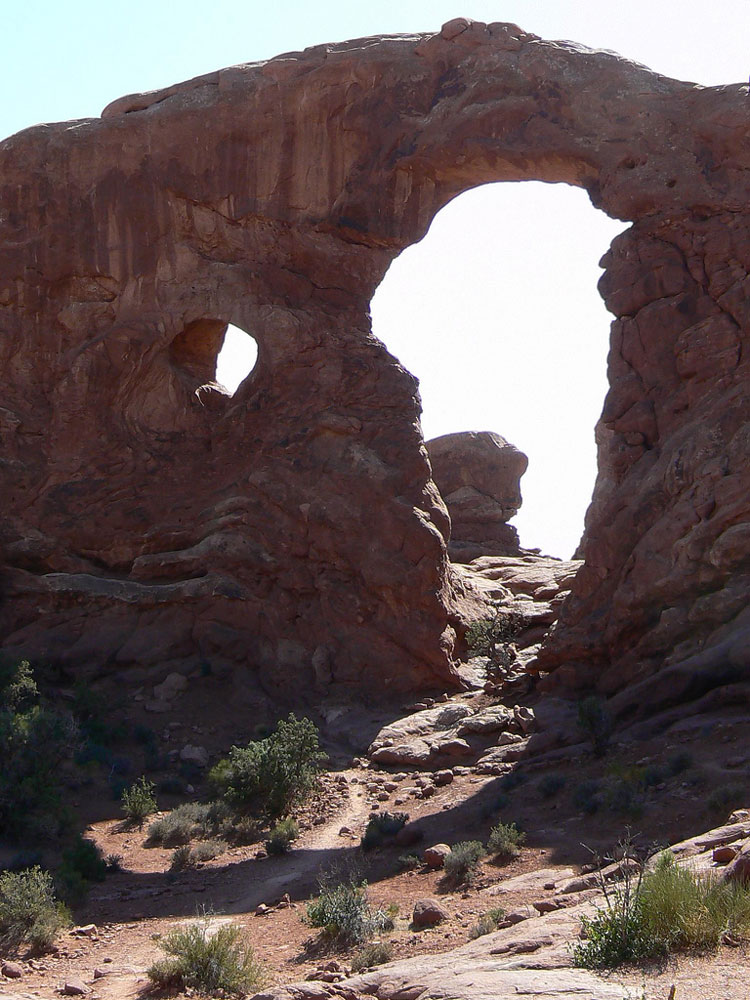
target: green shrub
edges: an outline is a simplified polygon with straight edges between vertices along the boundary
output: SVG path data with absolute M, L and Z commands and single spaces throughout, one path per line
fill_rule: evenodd
M 73 758 L 79 736 L 73 718 L 43 704 L 28 661 L 13 664 L 3 661 L 0 665 L 0 814 L 0 828 L 10 840 L 51 839 L 57 837 L 70 818 L 61 797 L 60 770 L 62 765 Z
M 276 824 L 271 831 L 269 836 L 265 843 L 265 847 L 268 853 L 272 855 L 280 855 L 286 853 L 290 849 L 291 845 L 299 836 L 299 827 L 296 821 L 291 817 L 287 817 Z
M 264 739 L 250 743 L 245 747 L 232 747 L 228 757 L 218 762 L 209 774 L 209 778 L 224 800 L 238 812 L 258 811 L 273 817 L 282 816 L 309 794 L 315 786 L 322 763 L 326 758 L 319 745 L 319 733 L 312 721 L 304 718 L 299 720 L 291 713 L 286 720 L 280 720 L 275 731 Z
M 365 832 L 361 840 L 361 848 L 366 851 L 381 845 L 383 841 L 393 837 L 402 829 L 408 820 L 408 814 L 402 812 L 393 814 L 386 811 L 375 813 L 369 817 Z
M 453 883 L 460 884 L 471 881 L 476 872 L 481 858 L 485 852 L 484 847 L 480 841 L 470 841 L 456 843 L 444 860 L 444 868 L 447 879 Z
M 35 950 L 40 951 L 50 948 L 58 931 L 69 924 L 69 916 L 65 907 L 55 899 L 52 875 L 36 866 L 21 872 L 7 872 L 0 874 L 0 950 L 6 953 L 15 952 L 22 944 L 27 943 Z
M 79 872 L 84 879 L 91 882 L 104 880 L 107 872 L 107 864 L 98 846 L 91 841 L 79 835 L 71 846 L 64 850 L 62 856 L 62 863 Z
M 210 919 L 206 918 L 199 922 L 175 928 L 163 937 L 158 944 L 168 957 L 153 964 L 146 973 L 157 988 L 179 991 L 194 990 L 203 994 L 217 994 L 244 995 L 260 984 L 263 978 L 262 970 L 242 929 L 235 925 L 211 926 Z
M 526 835 L 516 827 L 515 823 L 505 824 L 499 823 L 491 829 L 487 847 L 489 852 L 497 861 L 508 862 L 519 855 L 521 846 L 525 841 Z
M 612 732 L 612 720 L 602 700 L 595 696 L 590 696 L 578 703 L 578 724 L 585 734 L 591 741 L 595 756 L 604 756 L 608 748 Z
M 155 784 L 147 780 L 145 776 L 141 776 L 141 778 L 122 792 L 122 808 L 128 822 L 142 826 L 146 817 L 157 810 L 157 804 L 154 794 Z
M 750 892 L 742 886 L 720 882 L 710 877 L 704 878 L 688 869 L 678 866 L 668 851 L 659 857 L 653 871 L 626 874 L 622 884 L 613 889 L 605 889 L 607 906 L 590 919 L 582 918 L 586 941 L 573 950 L 574 964 L 589 968 L 613 967 L 624 962 L 656 957 L 674 950 L 715 948 L 727 933 L 735 938 L 746 936 L 750 930 Z
M 537 789 L 542 798 L 549 799 L 555 796 L 566 784 L 566 778 L 562 775 L 554 773 L 545 776 L 538 782 Z
M 640 891 L 640 908 L 643 921 L 656 939 L 669 949 L 709 949 L 717 947 L 725 933 L 738 938 L 745 936 L 750 928 L 750 891 L 736 884 L 720 882 L 711 876 L 702 878 L 689 869 L 678 866 L 669 851 L 660 855 L 654 870 L 645 876 Z
M 337 883 L 325 878 L 321 881 L 319 897 L 307 905 L 307 921 L 311 926 L 323 929 L 325 935 L 343 945 L 362 943 L 392 923 L 387 913 L 381 910 L 372 911 L 367 896 L 367 883 L 363 881 L 358 883 L 353 878 Z
M 372 942 L 360 950 L 353 958 L 351 962 L 352 970 L 356 973 L 388 962 L 391 960 L 393 952 L 392 946 L 386 942 Z
M 500 907 L 493 909 L 482 915 L 470 930 L 470 939 L 474 939 L 492 932 L 496 930 L 505 916 L 505 910 Z

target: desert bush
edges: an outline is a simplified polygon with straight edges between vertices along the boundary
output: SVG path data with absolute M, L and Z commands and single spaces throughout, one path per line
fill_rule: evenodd
M 285 853 L 290 849 L 291 845 L 299 836 L 299 827 L 297 822 L 291 817 L 286 817 L 275 825 L 271 831 L 269 836 L 265 843 L 265 847 L 268 853 L 274 855 L 280 855 Z
M 144 775 L 139 780 L 123 791 L 122 796 L 122 809 L 128 822 L 142 826 L 147 816 L 157 810 L 157 803 L 154 794 L 155 784 L 147 780 Z
M 307 905 L 307 921 L 311 926 L 321 928 L 326 936 L 344 945 L 358 944 L 364 942 L 393 923 L 387 912 L 380 910 L 371 910 L 367 896 L 367 882 L 357 882 L 353 877 L 341 882 L 336 882 L 330 877 L 325 877 L 321 880 L 319 897 Z
M 485 852 L 484 847 L 480 841 L 470 841 L 466 842 L 460 842 L 452 846 L 451 851 L 444 859 L 444 868 L 447 879 L 453 883 L 460 884 L 471 881 L 476 872 L 481 858 Z
M 526 835 L 517 828 L 515 823 L 499 823 L 491 829 L 487 846 L 489 852 L 496 860 L 506 862 L 513 859 L 519 855 L 521 846 L 525 841 Z
M 63 804 L 60 785 L 60 767 L 67 761 L 72 760 L 77 747 L 78 731 L 73 718 L 45 705 L 41 698 L 28 661 L 12 663 L 3 660 L 0 664 L 0 792 L 0 828 L 10 840 L 49 839 L 57 837 L 70 818 Z
M 608 748 L 612 732 L 612 720 L 610 715 L 601 699 L 592 695 L 582 700 L 578 705 L 578 725 L 591 742 L 595 756 L 604 756 Z
M 148 842 L 166 847 L 173 847 L 185 844 L 214 825 L 211 821 L 212 811 L 211 804 L 189 802 L 181 804 L 163 816 L 153 821 L 148 828 Z
M 537 789 L 542 798 L 549 799 L 553 797 L 565 786 L 566 782 L 565 776 L 556 773 L 552 773 L 543 777 L 537 784 Z
M 181 845 L 174 850 L 171 857 L 169 872 L 176 873 L 195 866 L 195 862 L 193 852 L 189 845 Z
M 498 611 L 493 617 L 472 623 L 466 632 L 466 640 L 470 653 L 475 656 L 487 656 L 494 667 L 507 668 L 513 661 L 514 655 L 510 645 L 526 625 L 526 619 L 518 613 Z
M 199 842 L 192 849 L 192 855 L 196 863 L 202 863 L 211 860 L 222 855 L 228 849 L 229 845 L 227 842 L 219 838 L 212 838 L 212 839 Z
M 221 796 L 231 807 L 240 812 L 258 811 L 275 818 L 288 813 L 293 806 L 303 800 L 314 788 L 322 763 L 326 758 L 319 745 L 319 732 L 311 720 L 304 718 L 299 720 L 291 713 L 286 720 L 280 720 L 274 732 L 264 739 L 250 743 L 245 747 L 232 747 L 228 756 L 216 764 L 208 776 Z
M 372 942 L 360 950 L 353 958 L 351 962 L 352 970 L 357 973 L 361 972 L 366 969 L 374 967 L 388 962 L 391 960 L 393 952 L 392 946 L 386 942 Z
M 67 910 L 56 898 L 51 874 L 36 866 L 21 872 L 5 872 L 0 875 L 0 950 L 6 953 L 13 953 L 23 944 L 28 943 L 33 950 L 41 951 L 50 948 L 58 931 L 70 923 Z
M 370 816 L 361 843 L 362 849 L 366 851 L 381 845 L 385 839 L 394 837 L 404 826 L 408 820 L 408 814 L 400 812 L 392 814 L 385 811 L 376 813 Z
M 505 910 L 500 907 L 493 909 L 482 915 L 470 930 L 470 939 L 474 939 L 492 932 L 498 928 L 498 926 L 505 916 Z
M 153 964 L 146 973 L 157 988 L 179 991 L 194 990 L 202 994 L 214 994 L 245 995 L 262 982 L 263 974 L 244 932 L 236 925 L 211 926 L 210 917 L 201 921 L 175 928 L 160 940 L 159 945 L 168 957 Z
M 657 957 L 674 950 L 715 948 L 726 934 L 738 939 L 750 933 L 750 892 L 740 885 L 724 883 L 710 877 L 703 878 L 697 873 L 677 865 L 670 852 L 663 852 L 652 871 L 646 873 L 641 866 L 635 873 L 627 869 L 622 884 L 613 889 L 605 887 L 606 907 L 590 919 L 582 919 L 587 940 L 573 950 L 574 964 L 590 968 L 613 967 L 627 961 Z
M 672 854 L 667 851 L 659 856 L 655 869 L 644 877 L 640 892 L 640 910 L 643 922 L 665 949 L 708 949 L 716 947 L 725 933 L 735 937 L 744 937 L 750 929 L 750 892 L 740 885 L 721 882 L 711 876 L 703 878 L 688 869 L 677 865 Z

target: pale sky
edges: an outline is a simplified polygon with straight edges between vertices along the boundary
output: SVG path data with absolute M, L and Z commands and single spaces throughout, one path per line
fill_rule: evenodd
M 609 319 L 596 290 L 598 263 L 614 235 L 625 227 L 592 208 L 584 192 L 564 186 L 529 183 L 491 185 L 465 193 L 440 212 L 426 238 L 395 261 L 372 302 L 374 331 L 421 381 L 424 437 L 460 430 L 496 430 L 529 455 L 530 467 L 522 482 L 524 506 L 515 522 L 524 545 L 569 557 L 579 538 L 595 475 L 593 429 L 603 402 Z M 370 4 L 355 0 L 277 0 L 272 4 L 250 0 L 109 0 L 27 0 L 3 10 L 3 58 L 0 69 L 5 99 L 0 107 L 0 137 L 37 123 L 98 116 L 105 105 L 123 94 L 159 88 L 228 65 L 270 58 L 285 51 L 372 34 L 433 31 L 457 15 L 485 21 L 511 21 L 545 38 L 568 38 L 594 48 L 610 48 L 663 74 L 708 85 L 746 81 L 750 66 L 750 0 L 714 0 L 710 5 L 689 0 L 629 0 L 628 4 L 593 0 L 387 0 Z

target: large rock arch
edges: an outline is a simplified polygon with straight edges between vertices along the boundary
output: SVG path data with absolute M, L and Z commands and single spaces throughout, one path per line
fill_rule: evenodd
M 99 119 L 31 128 L 0 144 L 0 357 L 5 385 L 0 413 L 2 498 L 2 643 L 15 651 L 71 662 L 81 671 L 202 662 L 258 669 L 267 683 L 299 679 L 401 688 L 452 681 L 453 624 L 465 599 L 445 560 L 446 513 L 432 483 L 419 430 L 415 382 L 370 334 L 368 302 L 395 254 L 423 235 L 435 213 L 460 191 L 483 182 L 531 178 L 582 185 L 596 205 L 633 225 L 609 250 L 601 289 L 613 314 L 609 393 L 598 429 L 600 467 L 583 546 L 586 561 L 553 638 L 537 665 L 556 684 L 616 690 L 670 662 L 742 667 L 750 550 L 748 357 L 748 99 L 745 87 L 705 88 L 667 79 L 609 53 L 539 39 L 514 26 L 457 20 L 434 35 L 382 37 L 320 47 L 222 71 L 162 91 L 115 101 Z M 260 343 L 257 369 L 231 399 L 212 386 L 214 360 L 226 322 L 242 327 Z

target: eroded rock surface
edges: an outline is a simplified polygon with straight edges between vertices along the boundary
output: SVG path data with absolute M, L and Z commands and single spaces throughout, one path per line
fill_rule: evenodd
M 512 25 L 458 20 L 434 34 L 357 40 L 220 71 L 155 93 L 116 100 L 100 119 L 31 128 L 0 144 L 0 360 L 4 389 L 0 418 L 2 645 L 17 652 L 73 665 L 80 673 L 140 666 L 164 672 L 210 665 L 257 672 L 267 685 L 342 683 L 394 689 L 455 682 L 453 626 L 476 605 L 447 563 L 447 513 L 432 481 L 419 429 L 415 382 L 371 335 L 368 302 L 396 254 L 423 236 L 436 212 L 460 191 L 489 181 L 535 179 L 581 185 L 604 212 L 633 223 L 605 255 L 601 292 L 614 315 L 607 396 L 598 430 L 599 472 L 581 551 L 586 560 L 536 665 L 546 687 L 621 689 L 669 664 L 706 675 L 690 697 L 710 686 L 715 657 L 736 675 L 747 672 L 750 581 L 749 394 L 750 266 L 748 106 L 746 86 L 704 87 L 667 79 L 612 54 L 540 39 Z M 228 321 L 258 340 L 259 364 L 231 398 L 215 381 L 215 361 Z
M 491 554 L 508 555 L 519 554 L 520 546 L 517 530 L 507 522 L 517 514 L 522 503 L 520 479 L 528 467 L 528 457 L 495 432 L 457 432 L 430 440 L 426 444 L 432 469 L 432 477 L 444 500 L 451 519 L 451 531 L 448 549 L 451 561 L 466 562 L 478 557 Z

